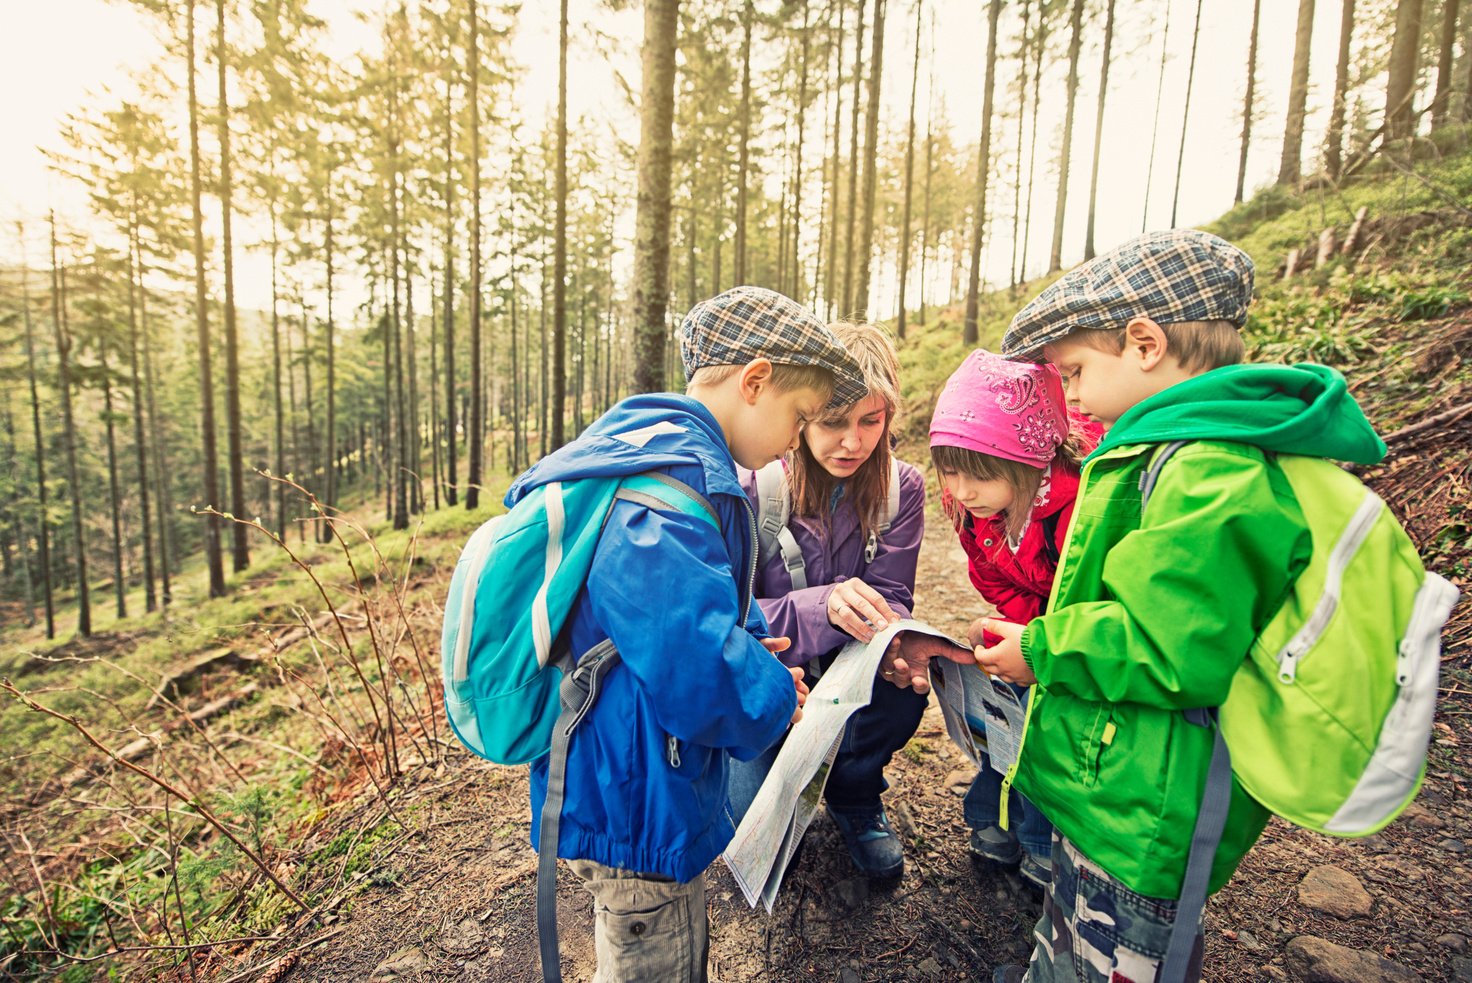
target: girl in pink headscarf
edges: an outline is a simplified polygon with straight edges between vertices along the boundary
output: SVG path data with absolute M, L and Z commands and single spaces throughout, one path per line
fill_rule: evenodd
M 938 399 L 930 430 L 931 455 L 942 486 L 942 506 L 954 525 L 967 556 L 971 582 L 1004 620 L 1025 624 L 1043 612 L 1048 599 L 1077 494 L 1081 457 L 1100 438 L 1098 427 L 1068 414 L 1061 377 L 1053 366 L 1014 362 L 980 350 L 972 352 L 949 379 Z M 984 761 L 963 802 L 972 853 L 985 863 L 1018 867 L 1020 875 L 1041 889 L 1050 879 L 1051 823 L 1014 790 L 1009 801 L 1010 830 L 999 826 L 1002 775 Z M 1026 688 L 1013 687 L 1025 704 Z

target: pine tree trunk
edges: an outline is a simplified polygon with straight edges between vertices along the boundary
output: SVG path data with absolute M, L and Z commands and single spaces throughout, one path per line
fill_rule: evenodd
M 637 157 L 638 193 L 635 239 L 634 308 L 636 313 L 634 389 L 638 392 L 660 392 L 667 383 L 661 370 L 665 361 L 665 325 L 669 278 L 669 256 L 671 205 L 671 169 L 676 37 L 678 25 L 678 0 L 645 0 L 641 106 L 641 133 Z
M 24 233 L 20 232 L 21 260 L 20 266 L 27 369 L 27 379 L 31 404 L 38 504 L 38 546 L 46 625 L 46 638 L 55 638 L 55 615 L 50 550 L 49 524 L 47 519 L 48 497 L 45 462 L 46 448 L 41 426 L 41 413 L 38 391 L 34 331 L 28 283 L 28 264 L 24 250 Z
M 1167 3 L 1165 10 L 1162 44 L 1150 148 L 1146 175 L 1144 201 L 1142 207 L 1142 233 L 1148 228 L 1149 214 L 1149 206 L 1153 182 L 1153 168 L 1155 160 L 1159 129 L 1159 121 L 1164 92 L 1164 82 L 1169 52 L 1169 35 L 1171 4 Z
M 100 371 L 104 402 L 103 413 L 108 469 L 110 516 L 111 520 L 114 592 L 116 603 L 117 618 L 121 620 L 127 618 L 126 599 L 126 587 L 123 562 L 124 548 L 122 532 L 120 487 L 117 458 L 115 417 L 113 409 L 113 389 L 105 342 L 99 344 Z
M 274 200 L 269 203 L 271 230 L 270 256 L 271 302 L 270 314 L 273 370 L 271 380 L 274 424 L 275 464 L 275 474 L 279 479 L 287 474 L 285 459 L 285 424 L 280 382 L 282 369 L 278 280 L 278 257 L 279 249 L 276 207 Z M 284 540 L 286 535 L 286 505 L 285 501 L 286 485 L 279 480 L 275 483 L 276 531 L 278 537 Z
M 433 507 L 437 512 L 441 506 L 442 483 L 441 458 L 441 423 L 438 390 L 439 371 L 438 362 L 439 314 L 440 306 L 435 296 L 433 264 L 431 260 L 428 278 L 430 289 L 430 418 L 431 466 L 433 475 L 431 484 Z
M 1025 279 L 1028 249 L 1031 232 L 1031 215 L 1034 196 L 1034 182 L 1036 174 L 1036 162 L 1042 67 L 1047 38 L 1047 30 L 1045 18 L 1047 8 L 1040 1 L 1037 28 L 1034 35 L 1034 68 L 1030 114 L 1032 121 L 1029 143 L 1028 175 L 1022 235 L 1022 242 L 1018 280 Z
M 331 185 L 333 168 L 329 166 L 324 192 L 326 211 L 324 236 L 326 317 L 324 327 L 324 350 L 326 374 L 326 415 L 325 430 L 329 454 L 326 477 L 326 492 L 324 503 L 327 508 L 327 516 L 331 516 L 337 505 L 338 493 L 338 440 L 336 416 L 334 277 L 334 263 L 335 255 L 333 198 Z M 319 525 L 318 540 L 323 543 L 332 542 L 332 532 L 329 521 L 324 521 Z
M 987 184 L 990 167 L 991 124 L 993 111 L 997 52 L 997 31 L 1001 0 L 991 0 L 988 13 L 988 46 L 983 91 L 982 123 L 978 154 L 977 184 L 966 310 L 963 331 L 963 345 L 974 346 L 979 338 L 978 324 L 982 244 L 985 233 Z
M 1395 27 L 1389 61 L 1387 88 L 1387 103 L 1385 112 L 1387 141 L 1403 140 L 1414 135 L 1416 116 L 1413 105 L 1418 67 L 1423 1 L 1419 0 L 1399 0 L 1396 9 Z
M 416 322 L 413 287 L 414 281 L 414 264 L 410 245 L 407 239 L 404 243 L 405 267 L 405 284 L 404 359 L 407 376 L 407 445 L 408 465 L 406 479 L 409 485 L 409 506 L 411 514 L 421 514 L 424 510 L 422 479 L 422 437 L 417 379 L 416 334 Z
M 226 388 L 227 448 L 230 491 L 230 511 L 240 520 L 247 516 L 244 494 L 242 428 L 238 334 L 234 293 L 232 226 L 232 188 L 228 98 L 227 93 L 227 51 L 225 39 L 225 0 L 216 0 L 218 106 L 219 188 L 221 207 L 224 296 L 224 325 L 226 352 Z M 239 572 L 249 568 L 249 558 L 246 525 L 239 521 L 230 523 L 232 563 L 233 570 Z
M 828 258 L 823 273 L 823 295 L 829 321 L 833 319 L 837 310 L 834 293 L 837 281 L 840 217 L 840 193 L 843 91 L 843 48 L 847 8 L 847 0 L 836 0 L 839 14 L 838 32 L 834 44 L 836 64 L 832 87 L 834 95 L 833 136 L 831 154 L 831 177 L 829 189 L 828 220 L 830 227 Z
M 1256 68 L 1259 34 L 1261 4 L 1262 0 L 1254 0 L 1247 69 L 1247 77 L 1244 100 L 1243 121 L 1238 171 L 1233 204 L 1240 204 L 1244 199 L 1246 171 L 1251 138 L 1255 97 L 1256 79 Z M 1344 0 L 1352 6 L 1353 0 Z
M 564 420 L 566 409 L 566 303 L 567 257 L 567 83 L 568 0 L 561 0 L 559 86 L 555 163 L 556 175 L 555 183 L 554 270 L 553 362 L 551 370 L 551 434 L 550 449 L 554 451 L 564 444 Z
M 143 288 L 143 274 L 135 202 L 131 210 L 129 228 L 129 316 L 128 345 L 135 459 L 138 487 L 141 528 L 141 542 L 144 565 L 145 611 L 151 613 L 158 609 L 158 599 L 155 586 L 155 570 L 152 538 L 153 534 L 144 422 L 144 410 L 139 361 L 139 323 L 137 295 Z
M 1176 168 L 1170 228 L 1177 227 L 1178 213 L 1185 147 L 1190 117 L 1190 104 L 1193 87 L 1201 17 L 1204 0 L 1198 0 L 1198 4 L 1192 38 L 1192 43 L 1183 113 L 1183 121 Z
M 467 488 L 465 498 L 466 510 L 474 511 L 478 508 L 480 488 L 483 478 L 484 384 L 482 375 L 481 256 L 481 181 L 479 75 L 481 70 L 479 51 L 479 21 L 477 0 L 468 0 L 470 22 L 468 53 L 469 89 L 467 100 L 471 132 L 471 196 L 472 202 L 470 295 L 469 299 L 470 375 Z M 563 64 L 566 58 L 566 0 L 563 0 Z M 560 116 L 559 131 L 563 125 Z
M 173 534 L 173 514 L 171 482 L 173 476 L 168 464 L 163 420 L 159 413 L 156 400 L 157 389 L 147 305 L 148 294 L 141 273 L 143 269 L 141 243 L 139 249 L 140 278 L 138 296 L 139 317 L 145 387 L 152 450 L 151 463 L 157 493 L 158 507 L 160 602 L 166 618 L 168 609 L 172 602 L 171 570 L 175 561 L 176 540 Z
M 735 282 L 738 286 L 747 283 L 747 194 L 751 121 L 751 53 L 754 11 L 753 0 L 744 0 L 742 22 L 743 31 L 740 130 L 738 150 L 737 195 L 734 253 Z M 636 325 L 634 344 L 636 354 L 635 389 L 639 389 L 639 375 L 642 369 L 637 357 L 641 327 Z
M 1015 289 L 1022 278 L 1023 270 L 1018 266 L 1020 225 L 1022 210 L 1022 183 L 1023 167 L 1022 158 L 1024 123 L 1027 113 L 1028 56 L 1030 48 L 1029 28 L 1030 16 L 1030 0 L 1023 0 L 1021 14 L 1022 18 L 1019 42 L 1018 107 L 1015 154 L 1014 196 L 1012 216 L 1011 257 L 1009 269 L 1011 276 L 1011 286 Z M 1026 260 L 1025 252 L 1022 257 L 1023 266 Z
M 931 193 L 932 188 L 934 140 L 933 135 L 934 108 L 932 99 L 928 104 L 926 141 L 925 174 L 922 210 L 922 226 L 920 239 L 919 294 L 918 319 L 920 324 L 925 324 L 928 293 L 927 266 L 930 247 Z M 928 85 L 928 96 L 934 96 L 934 17 L 932 13 L 931 62 Z
M 1284 142 L 1277 183 L 1281 185 L 1297 184 L 1301 176 L 1301 159 L 1310 63 L 1311 45 L 1315 0 L 1300 0 L 1295 40 L 1294 57 L 1290 83 Z
M 549 395 L 550 391 L 548 357 L 549 351 L 547 310 L 548 306 L 547 275 L 547 266 L 544 243 L 544 251 L 541 260 L 541 274 L 539 317 L 539 361 L 539 457 L 545 457 L 549 449 Z
M 905 164 L 905 178 L 900 243 L 900 272 L 899 276 L 896 333 L 899 340 L 904 341 L 906 333 L 906 292 L 909 270 L 912 191 L 913 187 L 914 149 L 916 129 L 915 118 L 921 45 L 923 0 L 916 0 L 916 34 L 908 124 Z
M 53 325 L 58 367 L 58 393 L 62 403 L 64 447 L 66 455 L 77 583 L 78 619 L 78 634 L 89 638 L 92 632 L 91 611 L 80 486 L 80 473 L 77 457 L 77 440 L 73 409 L 70 355 L 71 342 L 67 328 L 64 273 L 58 262 L 54 212 L 51 218 L 52 284 Z
M 1105 30 L 1103 41 L 1099 87 L 1096 110 L 1096 128 L 1091 168 L 1089 201 L 1087 217 L 1084 259 L 1090 261 L 1096 254 L 1096 243 L 1095 238 L 1098 183 L 1105 115 L 1105 102 L 1108 85 L 1115 20 L 1115 0 L 1107 0 Z
M 1342 170 L 1343 136 L 1347 112 L 1348 81 L 1355 12 L 1355 0 L 1342 0 L 1340 33 L 1335 78 L 1335 86 L 1329 122 L 1325 138 L 1325 151 L 1326 171 L 1331 179 L 1338 180 Z M 1240 180 L 1237 201 L 1241 200 Z M 1254 29 L 1254 44 L 1256 38 Z
M 188 111 L 190 139 L 192 219 L 196 323 L 200 369 L 201 436 L 203 492 L 206 506 L 217 510 L 222 503 L 219 497 L 212 369 L 210 353 L 211 342 L 208 321 L 201 201 L 202 193 L 198 105 L 196 92 L 194 0 L 187 0 Z M 204 537 L 209 579 L 209 595 L 215 598 L 226 593 L 218 516 L 207 514 L 204 518 L 206 526 Z
M 791 230 L 791 239 L 792 297 L 798 297 L 802 294 L 801 277 L 802 270 L 800 257 L 802 202 L 802 188 L 805 136 L 805 122 L 808 114 L 807 97 L 810 47 L 809 0 L 802 0 L 803 17 L 800 73 L 797 112 L 797 134 Z M 819 221 L 820 239 L 822 225 Z
M 1433 131 L 1439 130 L 1450 121 L 1450 106 L 1453 83 L 1454 46 L 1460 0 L 1443 0 L 1443 14 L 1439 40 L 1439 50 L 1436 87 L 1431 110 Z M 1463 57 L 1472 57 L 1472 52 L 1465 52 Z
M 456 378 L 454 340 L 455 331 L 454 304 L 455 291 L 454 228 L 454 176 L 452 79 L 454 62 L 447 49 L 445 85 L 445 127 L 444 142 L 445 164 L 444 187 L 445 212 L 444 219 L 444 311 L 443 316 L 445 383 L 445 430 L 446 448 L 445 471 L 445 502 L 452 507 L 457 504 L 457 467 Z
M 858 178 L 860 162 L 859 125 L 861 110 L 860 92 L 863 79 L 863 53 L 864 23 L 866 0 L 858 0 L 858 17 L 855 34 L 853 91 L 852 96 L 850 145 L 843 276 L 839 313 L 840 318 L 850 317 L 854 312 L 854 281 L 855 247 L 854 234 L 858 208 Z
M 1084 0 L 1074 0 L 1071 14 L 1069 56 L 1069 69 L 1067 77 L 1065 118 L 1058 160 L 1059 179 L 1057 192 L 1050 257 L 1049 272 L 1059 271 L 1062 266 L 1062 248 L 1071 161 L 1071 146 L 1078 82 L 1078 64 L 1082 40 L 1081 35 Z
M 863 217 L 857 257 L 857 283 L 853 306 L 856 319 L 861 321 L 868 320 L 874 232 L 874 213 L 876 201 L 878 152 L 878 129 L 886 0 L 875 0 L 875 12 L 871 50 L 871 68 L 869 76 L 864 168 Z

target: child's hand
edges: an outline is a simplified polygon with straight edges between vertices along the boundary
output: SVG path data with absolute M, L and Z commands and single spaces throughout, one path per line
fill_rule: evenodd
M 827 613 L 830 624 L 857 639 L 866 642 L 873 638 L 874 633 L 901 619 L 890 607 L 877 590 L 857 578 L 849 578 L 836 584 L 827 601 Z
M 762 645 L 770 652 L 775 655 L 786 650 L 791 646 L 791 638 L 785 637 L 770 637 L 760 640 Z
M 910 688 L 922 696 L 930 691 L 929 668 L 931 659 L 939 657 L 963 664 L 974 660 L 973 653 L 939 637 L 919 632 L 902 632 L 893 639 L 881 661 L 880 668 L 882 678 L 901 688 Z
M 1031 685 L 1038 682 L 1022 655 L 1020 638 L 1025 626 L 993 618 L 980 619 L 978 624 L 983 631 L 1001 637 L 1001 642 L 993 646 L 977 645 L 975 649 L 976 664 L 984 671 L 1005 681 L 1020 685 Z
M 804 706 L 809 693 L 809 688 L 804 681 L 805 671 L 802 667 L 790 667 L 789 671 L 793 677 L 797 700 L 797 706 L 791 719 L 790 723 L 794 724 L 801 720 Z

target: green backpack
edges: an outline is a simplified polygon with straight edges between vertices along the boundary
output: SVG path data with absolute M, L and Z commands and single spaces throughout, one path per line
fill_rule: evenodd
M 1410 804 L 1422 782 L 1438 692 L 1442 628 L 1458 598 L 1458 590 L 1440 576 L 1426 571 L 1410 538 L 1380 498 L 1355 477 L 1326 459 L 1284 454 L 1272 458 L 1288 480 L 1310 531 L 1313 552 L 1286 600 L 1257 637 L 1221 707 L 1187 712 L 1192 721 L 1209 727 L 1215 718 L 1217 738 L 1185 876 L 1175 932 L 1161 981 L 1182 978 L 1230 798 L 1232 775 L 1265 808 L 1293 823 L 1318 832 L 1345 837 L 1367 836 L 1383 828 Z M 1184 441 L 1163 445 L 1141 478 L 1142 512 L 1162 470 Z

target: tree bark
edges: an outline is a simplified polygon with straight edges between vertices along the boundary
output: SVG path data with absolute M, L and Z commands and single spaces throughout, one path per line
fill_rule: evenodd
M 991 122 L 993 113 L 997 43 L 997 31 L 1001 0 L 991 0 L 988 15 L 988 45 L 983 90 L 982 126 L 978 155 L 977 185 L 966 309 L 963 331 L 963 345 L 974 346 L 979 339 L 978 326 L 982 244 L 985 231 L 987 182 L 990 160 Z
M 222 503 L 219 497 L 213 388 L 206 290 L 201 198 L 202 192 L 198 107 L 196 91 L 194 0 L 187 0 L 188 109 L 190 140 L 192 217 L 192 236 L 195 272 L 195 309 L 200 375 L 202 478 L 206 506 L 217 509 Z M 223 569 L 218 516 L 208 513 L 204 518 L 206 526 L 204 540 L 209 578 L 209 596 L 214 597 L 224 596 L 226 589 Z
M 1193 30 L 1191 52 L 1188 70 L 1188 74 L 1183 113 L 1183 122 L 1176 169 L 1170 227 L 1177 228 L 1179 202 L 1186 140 L 1190 117 L 1189 111 L 1194 82 L 1194 74 L 1198 47 L 1201 16 L 1204 0 L 1199 0 Z
M 898 287 L 898 307 L 896 329 L 897 338 L 903 342 L 906 332 L 906 288 L 909 270 L 911 205 L 913 185 L 914 149 L 916 129 L 915 118 L 921 45 L 923 0 L 916 0 L 916 32 L 905 163 L 905 180 L 900 243 L 900 271 Z
M 1062 248 L 1071 160 L 1071 146 L 1078 82 L 1078 64 L 1082 40 L 1081 36 L 1084 0 L 1074 0 L 1071 14 L 1069 56 L 1069 69 L 1067 77 L 1065 118 L 1058 160 L 1059 178 L 1051 244 L 1049 272 L 1059 271 L 1062 266 Z
M 108 468 L 109 498 L 112 537 L 113 575 L 117 617 L 120 621 L 127 617 L 126 598 L 126 586 L 124 572 L 124 548 L 122 532 L 120 487 L 117 457 L 112 379 L 106 351 L 106 340 L 99 339 L 100 374 L 104 400 L 104 410 L 103 415 Z
M 471 134 L 471 193 L 472 215 L 471 240 L 471 277 L 469 286 L 470 386 L 470 405 L 468 435 L 468 469 L 465 502 L 467 510 L 473 511 L 478 508 L 480 488 L 483 476 L 484 384 L 482 375 L 481 258 L 480 118 L 479 85 L 480 63 L 478 43 L 479 32 L 477 0 L 468 0 L 470 22 L 468 52 L 469 87 L 468 106 Z M 567 0 L 562 0 L 563 14 L 562 53 L 564 78 L 562 100 L 565 107 L 566 16 Z M 565 110 L 559 122 L 560 131 L 565 119 Z M 560 148 L 565 138 L 559 137 Z
M 326 438 L 328 449 L 325 504 L 330 513 L 337 506 L 338 493 L 337 461 L 339 457 L 336 421 L 334 272 L 335 249 L 334 230 L 334 201 L 332 191 L 332 178 L 336 162 L 334 158 L 328 165 L 324 190 L 326 205 L 324 239 L 326 318 L 324 328 L 324 351 L 326 367 Z M 333 539 L 330 523 L 324 521 L 319 525 L 318 540 L 326 544 Z
M 845 229 L 844 263 L 839 318 L 849 317 L 853 311 L 853 279 L 855 256 L 854 235 L 858 206 L 860 91 L 863 78 L 863 49 L 865 0 L 858 0 L 858 19 L 855 32 L 854 64 L 847 202 Z
M 1330 117 L 1325 139 L 1325 159 L 1327 173 L 1331 179 L 1338 180 L 1342 170 L 1343 135 L 1347 112 L 1348 78 L 1351 46 L 1354 24 L 1355 0 L 1342 0 L 1340 32 L 1333 98 Z
M 1395 27 L 1389 61 L 1385 117 L 1387 141 L 1396 141 L 1413 136 L 1416 118 L 1413 105 L 1418 67 L 1423 1 L 1419 0 L 1399 0 L 1396 9 Z
M 563 445 L 566 392 L 566 289 L 567 267 L 567 66 L 568 44 L 568 0 L 561 0 L 559 86 L 555 167 L 555 194 L 553 347 L 550 449 L 554 451 Z
M 1439 50 L 1436 87 L 1431 110 L 1433 131 L 1439 130 L 1450 121 L 1450 105 L 1453 83 L 1454 47 L 1460 0 L 1443 0 L 1443 14 L 1439 40 Z M 1463 57 L 1472 57 L 1472 52 L 1466 52 Z
M 831 179 L 829 193 L 829 222 L 831 230 L 827 264 L 824 270 L 824 282 L 823 295 L 829 319 L 834 317 L 838 307 L 835 296 L 837 281 L 840 220 L 840 196 L 843 92 L 843 47 L 845 36 L 847 5 L 846 0 L 837 0 L 839 11 L 838 32 L 834 43 L 836 64 L 833 86 L 834 94 L 833 138 L 831 156 Z
M 874 230 L 874 215 L 877 187 L 878 133 L 886 0 L 875 0 L 875 12 L 871 53 L 872 68 L 869 75 L 864 170 L 864 211 L 857 257 L 857 282 L 854 304 L 855 317 L 861 321 L 868 319 Z
M 736 284 L 741 285 L 747 282 L 747 193 L 751 120 L 751 52 L 754 12 L 753 0 L 744 0 L 742 16 L 743 41 L 742 52 L 742 72 L 737 184 L 736 222 L 734 237 L 734 263 Z M 635 389 L 639 386 L 638 377 L 642 369 L 636 358 L 635 375 Z M 637 350 L 642 326 L 635 326 L 635 345 Z
M 676 38 L 678 26 L 678 0 L 645 0 L 640 139 L 637 155 L 638 193 L 635 239 L 634 306 L 636 312 L 634 388 L 636 392 L 664 391 L 665 327 L 669 279 L 672 143 Z
M 1013 287 L 1021 280 L 1022 273 L 1018 266 L 1020 221 L 1022 212 L 1022 198 L 1021 194 L 1023 169 L 1022 156 L 1024 124 L 1027 106 L 1028 58 L 1030 46 L 1029 30 L 1030 14 L 1030 0 L 1023 0 L 1021 12 L 1021 28 L 1019 41 L 1018 110 L 1015 156 L 1014 194 L 1012 220 L 1010 273 Z
M 232 224 L 232 188 L 228 98 L 227 93 L 227 50 L 225 38 L 225 0 L 216 0 L 218 106 L 219 178 L 222 230 L 222 258 L 224 285 L 224 309 L 223 314 L 226 354 L 227 453 L 230 488 L 230 510 L 237 518 L 247 517 L 244 493 L 242 431 L 238 334 L 234 291 Z M 246 525 L 240 522 L 231 522 L 232 570 L 239 572 L 249 568 L 249 559 Z
M 803 17 L 800 73 L 797 112 L 797 133 L 791 230 L 791 244 L 792 296 L 797 297 L 802 293 L 801 280 L 800 237 L 802 209 L 802 186 L 805 126 L 807 114 L 807 97 L 810 43 L 809 32 L 809 0 L 802 0 Z M 819 221 L 820 239 L 822 225 Z
M 1105 116 L 1105 101 L 1107 92 L 1115 21 L 1115 0 L 1107 0 L 1105 30 L 1102 48 L 1100 79 L 1096 110 L 1096 130 L 1092 157 L 1089 201 L 1087 217 L 1084 256 L 1086 261 L 1096 256 L 1095 234 L 1098 181 Z
M 80 487 L 80 472 L 77 457 L 77 441 L 73 406 L 70 355 L 71 343 L 67 327 L 64 274 L 57 257 L 57 244 L 54 212 L 51 216 L 52 292 L 54 338 L 58 363 L 58 391 L 62 403 L 64 447 L 67 463 L 77 583 L 78 619 L 78 634 L 88 638 L 92 633 L 90 601 Z
M 34 332 L 28 283 L 28 263 L 25 256 L 23 227 L 17 222 L 17 229 L 21 247 L 21 265 L 22 304 L 27 366 L 27 378 L 31 403 L 38 503 L 38 543 L 46 625 L 46 638 L 55 638 L 55 618 L 53 588 L 51 572 L 49 526 L 47 519 L 48 496 L 45 463 L 46 450 L 41 425 L 41 415 L 38 391 Z
M 1169 35 L 1171 4 L 1167 3 L 1165 9 L 1161 53 L 1149 157 L 1148 159 L 1142 215 L 1141 232 L 1145 232 L 1148 228 L 1149 206 L 1153 182 L 1153 170 L 1158 138 L 1160 113 L 1163 100 L 1164 82 L 1169 53 Z
M 128 348 L 130 395 L 133 411 L 133 429 L 135 464 L 138 484 L 141 527 L 141 542 L 144 564 L 145 612 L 157 611 L 158 601 L 155 584 L 152 520 L 142 393 L 139 359 L 139 321 L 137 293 L 144 288 L 135 199 L 130 208 L 129 231 L 129 304 Z
M 1296 184 L 1301 176 L 1301 157 L 1309 74 L 1312 34 L 1315 0 L 1300 0 L 1283 148 L 1278 179 L 1279 185 Z
M 455 236 L 454 217 L 453 99 L 452 94 L 454 60 L 451 56 L 450 43 L 447 38 L 445 85 L 445 122 L 444 145 L 445 163 L 444 186 L 444 314 L 445 420 L 446 453 L 445 472 L 445 503 L 452 507 L 457 504 L 456 403 L 457 391 L 454 346 L 454 310 L 455 280 L 454 241 Z

